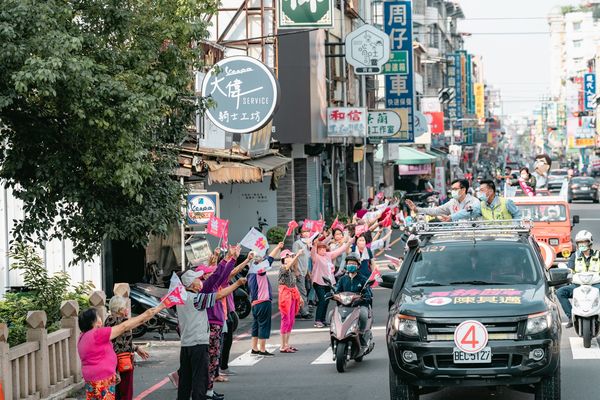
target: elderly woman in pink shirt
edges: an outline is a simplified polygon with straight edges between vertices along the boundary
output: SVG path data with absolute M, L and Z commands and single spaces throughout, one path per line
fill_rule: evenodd
M 313 246 L 311 251 L 312 265 L 312 281 L 318 301 L 315 317 L 315 322 L 314 326 L 317 328 L 322 328 L 326 326 L 326 317 L 328 302 L 325 297 L 326 293 L 330 290 L 330 285 L 323 280 L 327 278 L 331 284 L 335 284 L 334 270 L 335 272 L 334 260 L 348 250 L 349 245 L 348 238 L 344 243 L 336 249 L 332 251 L 328 251 L 328 244 L 317 240 Z

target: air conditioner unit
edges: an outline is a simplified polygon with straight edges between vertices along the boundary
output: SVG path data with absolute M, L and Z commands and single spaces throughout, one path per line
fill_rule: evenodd
M 342 83 L 340 82 L 336 82 L 336 83 L 332 98 L 332 102 L 342 102 L 343 100 L 343 96 Z

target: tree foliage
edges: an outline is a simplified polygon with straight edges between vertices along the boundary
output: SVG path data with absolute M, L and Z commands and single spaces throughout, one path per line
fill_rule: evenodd
M 86 309 L 89 305 L 89 295 L 94 288 L 91 282 L 85 282 L 71 288 L 69 275 L 62 273 L 49 275 L 40 256 L 36 252 L 34 248 L 23 243 L 16 243 L 10 254 L 12 262 L 10 268 L 20 272 L 29 291 L 18 293 L 7 293 L 4 299 L 0 301 L 0 322 L 6 322 L 9 326 L 9 344 L 13 346 L 24 342 L 26 334 L 26 318 L 29 311 L 41 310 L 46 312 L 47 318 L 47 329 L 51 332 L 59 328 L 59 323 L 61 318 L 60 307 L 63 300 L 78 300 L 80 310 Z
M 41 243 L 54 237 L 67 237 L 73 241 L 76 254 L 82 258 L 89 258 L 98 252 L 104 239 L 128 240 L 137 245 L 146 245 L 149 234 L 164 234 L 180 217 L 182 187 L 170 176 L 177 164 L 176 153 L 172 145 L 182 139 L 196 109 L 191 98 L 193 89 L 193 70 L 200 59 L 200 47 L 195 45 L 206 36 L 206 16 L 217 10 L 215 0 L 0 0 L 0 141 L 3 150 L 0 154 L 0 176 L 24 204 L 25 218 L 17 224 L 14 232 L 16 240 L 33 240 Z

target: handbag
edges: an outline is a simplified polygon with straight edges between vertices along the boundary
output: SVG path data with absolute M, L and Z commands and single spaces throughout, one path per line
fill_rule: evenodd
M 117 354 L 117 368 L 118 372 L 122 373 L 123 372 L 128 372 L 133 370 L 133 353 L 128 352 L 125 352 Z

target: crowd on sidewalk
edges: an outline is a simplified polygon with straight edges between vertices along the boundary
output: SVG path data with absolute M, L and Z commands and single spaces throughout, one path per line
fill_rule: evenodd
M 278 306 L 281 316 L 279 352 L 291 354 L 299 351 L 290 341 L 296 318 L 313 319 L 315 328 L 324 328 L 328 325 L 326 316 L 328 303 L 327 294 L 345 272 L 345 260 L 348 255 L 359 261 L 358 271 L 366 280 L 374 274 L 374 251 L 388 248 L 393 224 L 401 224 L 404 218 L 397 199 L 387 198 L 381 193 L 374 198 L 356 205 L 352 217 L 343 223 L 337 219 L 328 226 L 322 220 L 300 223 L 293 233 L 296 237 L 291 249 L 284 249 L 284 242 L 280 243 L 266 256 L 253 251 L 240 263 L 241 245 L 229 246 L 226 252 L 217 247 L 207 265 L 195 266 L 181 274 L 180 279 L 187 294 L 181 304 L 176 305 L 181 343 L 179 370 L 170 374 L 171 381 L 178 387 L 178 399 L 223 399 L 224 395 L 214 391 L 214 382 L 227 382 L 235 375 L 228 367 L 229 355 L 237 322 L 233 297 L 235 289 L 247 283 L 252 307 L 252 329 L 251 354 L 257 357 L 272 357 L 276 355 L 267 350 L 266 343 L 270 339 L 273 310 L 273 289 L 266 273 L 274 267 L 275 260 L 280 260 L 278 275 Z M 126 299 L 115 295 L 110 301 L 110 315 L 104 322 L 96 310 L 92 308 L 82 312 L 79 317 L 81 333 L 78 345 L 87 399 L 133 399 L 133 353 L 145 359 L 150 355 L 142 348 L 133 346 L 131 331 L 165 308 L 164 303 L 136 317 L 128 318 Z M 239 273 L 245 274 L 246 278 L 234 279 Z

